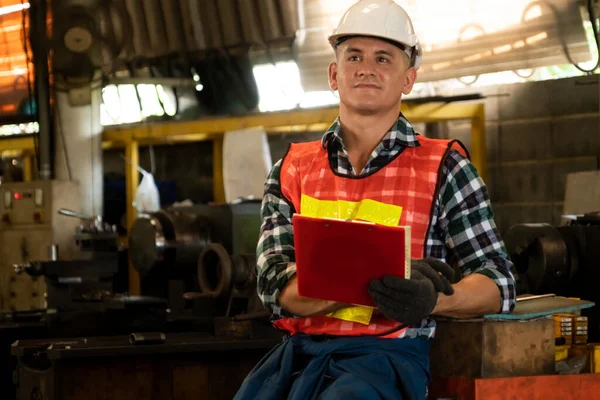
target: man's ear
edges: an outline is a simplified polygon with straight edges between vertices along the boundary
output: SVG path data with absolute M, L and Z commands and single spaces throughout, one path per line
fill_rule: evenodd
M 406 95 L 410 94 L 415 83 L 417 78 L 417 71 L 413 66 L 406 71 L 404 78 L 403 94 Z
M 332 61 L 329 65 L 328 69 L 328 73 L 329 85 L 331 89 L 331 90 L 336 91 L 338 90 L 337 71 L 337 63 Z

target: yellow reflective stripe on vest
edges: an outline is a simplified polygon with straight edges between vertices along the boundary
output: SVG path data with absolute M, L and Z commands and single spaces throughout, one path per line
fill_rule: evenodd
M 315 218 L 334 218 L 348 220 L 360 220 L 388 226 L 398 226 L 402 211 L 402 207 L 395 205 L 391 205 L 369 199 L 365 199 L 358 202 L 353 202 L 338 200 L 320 200 L 303 194 L 301 197 L 301 214 L 307 216 Z M 373 308 L 358 306 L 344 309 L 328 314 L 331 317 L 343 320 L 369 325 L 373 312 Z
M 301 214 L 307 216 L 317 218 L 336 218 L 346 220 L 361 220 L 387 226 L 398 226 L 402 212 L 402 206 L 387 204 L 369 199 L 365 199 L 358 202 L 352 202 L 340 200 L 320 200 L 303 194 L 301 197 Z

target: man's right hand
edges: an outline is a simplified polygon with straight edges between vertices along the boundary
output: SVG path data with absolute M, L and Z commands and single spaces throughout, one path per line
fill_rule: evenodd
M 411 279 L 406 279 L 395 276 L 387 276 L 381 279 L 372 280 L 369 285 L 369 293 L 380 310 L 386 317 L 399 322 L 411 325 L 417 324 L 432 313 L 438 301 L 438 292 L 449 296 L 453 295 L 454 289 L 451 282 L 455 280 L 455 272 L 449 265 L 439 260 L 431 258 L 426 258 L 419 260 L 411 260 Z
M 293 277 L 287 284 L 279 296 L 279 302 L 283 309 L 296 316 L 303 317 L 326 315 L 332 312 L 345 308 L 350 307 L 350 305 L 326 300 L 321 300 L 304 297 L 301 297 L 298 293 L 297 277 Z
M 411 271 L 417 271 L 432 281 L 436 291 L 447 295 L 451 295 L 455 292 L 451 284 L 457 282 L 454 269 L 449 265 L 442 261 L 431 257 L 424 258 L 426 259 L 411 260 Z

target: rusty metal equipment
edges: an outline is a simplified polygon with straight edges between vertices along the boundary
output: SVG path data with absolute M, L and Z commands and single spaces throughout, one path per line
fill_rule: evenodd
M 554 323 L 551 318 L 531 321 L 495 321 L 479 320 L 457 321 L 439 320 L 436 337 L 432 342 L 431 359 L 436 361 L 431 363 L 431 375 L 437 377 L 489 378 L 544 375 L 553 374 L 555 369 Z

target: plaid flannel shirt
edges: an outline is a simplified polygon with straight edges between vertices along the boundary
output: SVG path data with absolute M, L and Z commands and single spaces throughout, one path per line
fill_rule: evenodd
M 497 231 L 487 189 L 474 166 L 456 150 L 450 150 L 441 171 L 443 178 L 432 216 L 431 227 L 426 239 L 426 255 L 457 265 L 465 276 L 475 273 L 482 274 L 492 279 L 500 290 L 503 312 L 510 312 L 514 307 L 516 299 L 515 283 L 511 271 L 512 264 L 508 258 L 504 244 Z M 265 306 L 272 308 L 275 318 L 291 316 L 279 305 L 278 298 L 281 291 L 296 272 L 292 220 L 295 208 L 282 196 L 279 179 L 282 159 L 273 166 L 266 182 L 261 212 L 263 220 L 257 250 L 258 293 Z M 406 148 L 419 146 L 419 138 L 408 121 L 401 115 L 372 153 L 360 175 L 368 174 L 383 167 Z M 340 174 L 352 176 L 356 175 L 344 146 L 339 116 L 322 137 L 323 146 L 329 146 L 330 167 Z M 406 337 L 432 337 L 435 331 L 435 321 L 429 317 L 418 326 L 409 328 Z

